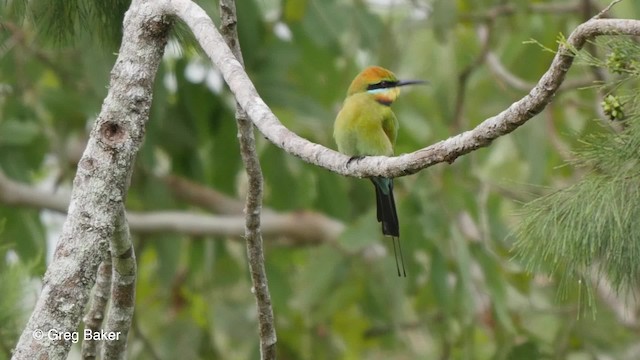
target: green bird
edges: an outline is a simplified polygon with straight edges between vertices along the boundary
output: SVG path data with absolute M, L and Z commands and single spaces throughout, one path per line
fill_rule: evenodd
M 390 106 L 399 95 L 401 86 L 425 83 L 419 80 L 400 81 L 391 71 L 378 66 L 369 66 L 355 77 L 348 89 L 346 98 L 334 124 L 334 138 L 341 153 L 351 156 L 350 161 L 366 156 L 393 156 L 399 125 L 398 121 Z M 399 225 L 393 192 L 393 178 L 377 177 L 370 178 L 374 185 L 376 194 L 377 218 L 382 224 L 382 234 L 392 237 L 398 275 L 401 276 L 398 258 L 398 252 L 402 266 L 402 274 L 406 277 L 403 257 L 399 239 Z M 396 252 L 396 239 L 398 250 Z

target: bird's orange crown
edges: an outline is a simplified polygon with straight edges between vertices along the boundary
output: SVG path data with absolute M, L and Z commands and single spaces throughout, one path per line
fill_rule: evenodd
M 386 69 L 379 66 L 369 66 L 362 71 L 355 77 L 350 86 L 347 93 L 348 96 L 358 93 L 365 92 L 367 91 L 369 86 L 378 83 L 385 81 L 390 82 L 397 82 L 396 76 L 390 71 Z

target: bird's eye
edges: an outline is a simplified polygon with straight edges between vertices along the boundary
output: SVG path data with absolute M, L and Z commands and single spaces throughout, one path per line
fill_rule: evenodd
M 394 86 L 395 86 L 396 83 L 392 81 L 384 80 L 374 84 L 369 85 L 367 89 L 369 90 L 382 89 L 390 88 Z

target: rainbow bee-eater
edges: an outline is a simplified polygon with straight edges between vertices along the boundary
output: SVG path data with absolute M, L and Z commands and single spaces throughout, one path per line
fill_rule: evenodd
M 393 156 L 399 126 L 399 122 L 390 107 L 399 95 L 401 86 L 425 83 L 420 80 L 399 81 L 391 71 L 377 66 L 369 66 L 355 77 L 348 89 L 346 98 L 335 122 L 334 129 L 334 138 L 341 153 L 351 156 L 351 161 L 366 156 Z M 402 252 L 399 238 L 400 232 L 393 191 L 393 179 L 378 176 L 370 178 L 375 188 L 377 212 L 377 220 L 382 223 L 382 234 L 392 237 L 398 276 L 406 274 Z M 398 253 L 400 258 L 400 266 L 398 260 Z M 396 239 L 398 250 L 396 252 Z

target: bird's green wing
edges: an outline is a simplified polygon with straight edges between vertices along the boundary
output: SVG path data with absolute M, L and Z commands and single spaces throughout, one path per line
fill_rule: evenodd
M 393 148 L 395 147 L 399 126 L 399 122 L 396 117 L 394 113 L 389 108 L 388 111 L 385 115 L 382 122 L 383 131 L 387 136 Z

